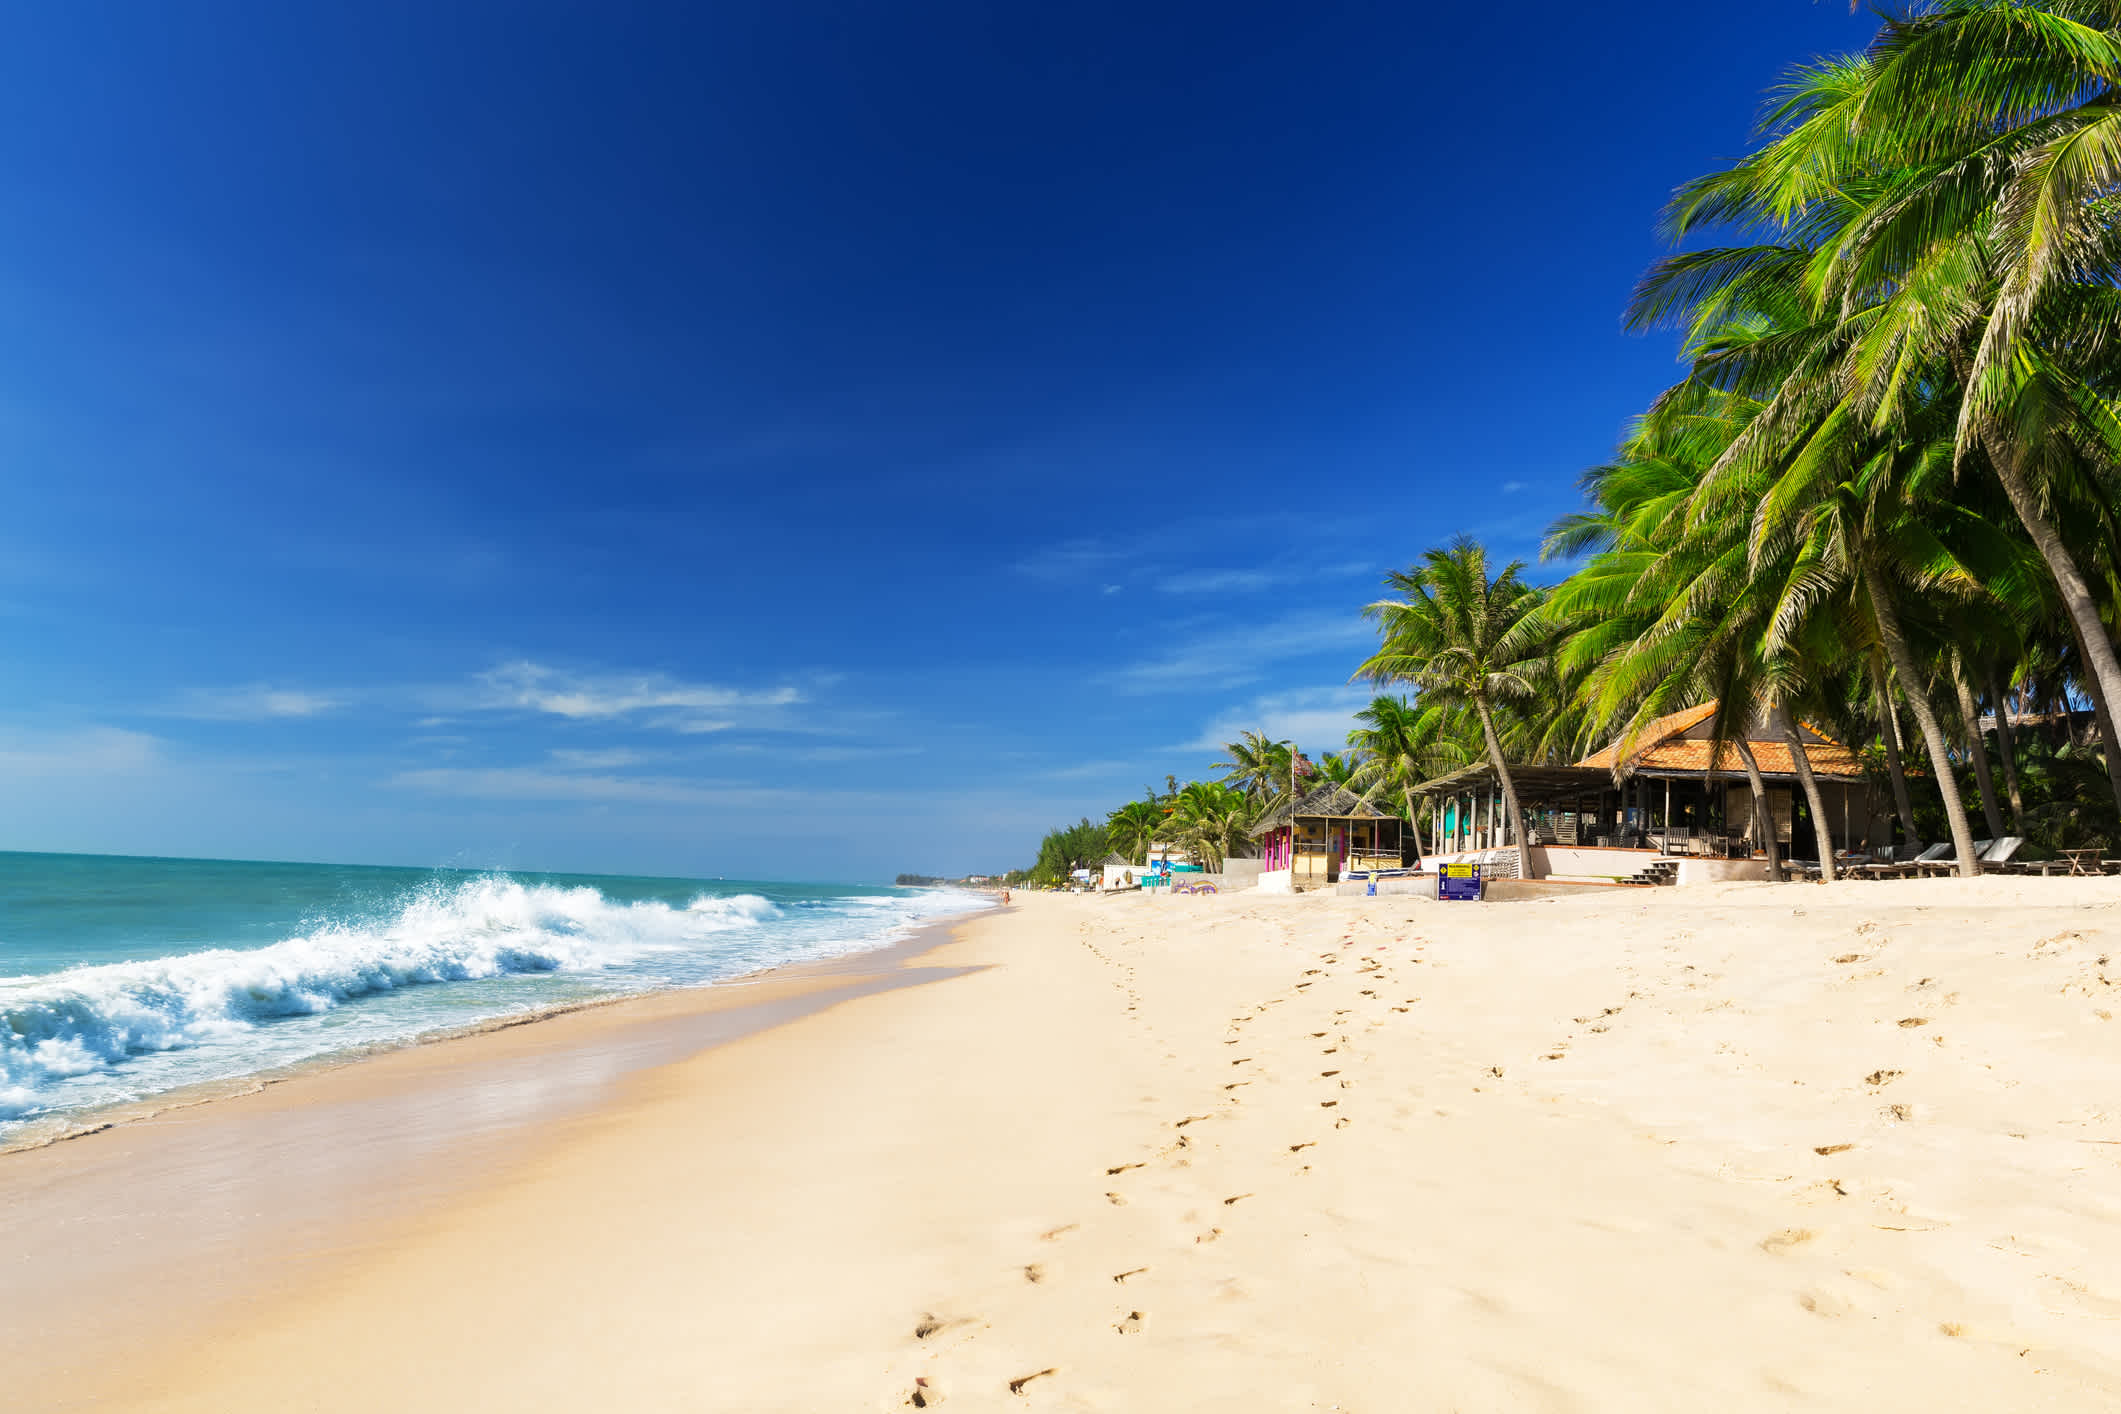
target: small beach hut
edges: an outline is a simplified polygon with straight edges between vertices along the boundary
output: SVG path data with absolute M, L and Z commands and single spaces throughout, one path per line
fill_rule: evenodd
M 1338 882 L 1344 873 L 1399 868 L 1404 864 L 1402 822 L 1345 787 L 1326 782 L 1291 802 L 1286 795 L 1249 832 L 1263 846 L 1259 888 L 1266 892 L 1281 892 Z

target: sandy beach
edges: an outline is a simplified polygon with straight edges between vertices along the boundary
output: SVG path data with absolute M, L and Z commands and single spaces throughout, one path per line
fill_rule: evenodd
M 2103 1409 L 2121 1407 L 2120 881 L 1993 880 L 1596 891 L 1564 900 L 1463 906 L 1408 899 L 1024 897 L 913 960 L 921 985 L 859 988 L 690 1053 L 623 1067 L 564 1115 L 486 1143 L 436 1144 L 393 1169 L 406 1196 L 275 1230 L 272 1193 L 251 1193 L 259 1229 L 294 1234 L 273 1251 L 229 1237 L 203 1251 L 139 1234 L 127 1270 L 167 1309 L 203 1280 L 231 1293 L 188 1325 L 164 1314 L 124 1329 L 53 1326 L 25 1299 L 60 1253 L 12 1238 L 0 1342 L 36 1327 L 42 1385 L 9 1380 L 10 1407 L 188 1411 L 577 1409 L 980 1410 Z M 235 1133 L 267 1109 L 321 1115 L 353 1088 L 371 1100 L 437 1087 L 469 1067 L 600 1054 L 710 998 L 714 989 L 416 1050 L 0 1161 L 0 1210 L 88 1227 L 112 1214 L 113 1155 L 142 1165 L 162 1146 Z

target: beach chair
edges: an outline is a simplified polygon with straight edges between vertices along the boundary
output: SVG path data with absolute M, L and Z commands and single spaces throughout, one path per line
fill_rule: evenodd
M 1923 866 L 1940 859 L 1952 851 L 1953 845 L 1948 841 L 1929 846 L 1910 860 L 1889 862 L 1866 866 L 1851 873 L 1867 879 L 1887 879 L 1907 877 L 1920 871 Z
M 2005 836 L 1999 839 L 1986 851 L 1978 857 L 1982 874 L 1998 874 L 2019 872 L 2011 863 L 2012 858 L 2025 841 L 2022 837 Z
M 1916 864 L 1917 872 L 1923 877 L 1951 877 L 1957 873 L 1958 865 L 1955 848 L 1947 844 L 1942 855 L 1934 859 L 1923 859 Z M 1984 839 L 1974 841 L 1974 857 L 1977 865 L 1994 846 L 1995 841 Z

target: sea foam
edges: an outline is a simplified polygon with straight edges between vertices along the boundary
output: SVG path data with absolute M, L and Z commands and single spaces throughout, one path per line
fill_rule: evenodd
M 778 906 L 759 895 L 701 896 L 682 909 L 657 901 L 614 903 L 593 887 L 528 884 L 490 875 L 421 889 L 375 918 L 329 922 L 262 948 L 202 950 L 154 960 L 86 966 L 40 976 L 0 980 L 0 1121 L 41 1109 L 53 1082 L 117 1066 L 127 1059 L 228 1038 L 277 1019 L 321 1013 L 355 999 L 427 984 L 466 981 L 516 974 L 585 971 L 619 966 L 661 952 L 696 947 L 712 935 L 758 927 L 781 915 Z

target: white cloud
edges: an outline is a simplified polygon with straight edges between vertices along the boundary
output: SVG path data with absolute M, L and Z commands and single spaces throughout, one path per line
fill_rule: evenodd
M 1037 579 L 1057 582 L 1085 578 L 1109 564 L 1128 558 L 1130 552 L 1106 541 L 1086 538 L 1067 541 L 1037 550 L 1018 561 L 1014 567 L 1018 573 Z
M 328 713 L 343 705 L 341 698 L 319 692 L 273 686 L 268 684 L 253 684 L 227 689 L 200 689 L 187 694 L 163 715 L 210 721 L 255 721 L 308 718 Z
M 1270 664 L 1309 657 L 1331 655 L 1345 658 L 1350 671 L 1360 659 L 1363 644 L 1374 641 L 1374 629 L 1355 612 L 1310 618 L 1287 618 L 1253 626 L 1197 631 L 1175 628 L 1170 632 L 1176 646 L 1167 656 L 1131 664 L 1108 675 L 1106 679 L 1120 692 L 1140 694 L 1233 687 L 1260 680 Z
M 57 732 L 45 732 L 23 729 L 0 729 L 0 777 L 74 777 L 88 775 L 120 775 L 142 771 L 161 763 L 160 741 L 150 735 L 117 728 L 91 727 Z
M 1163 592 L 1174 594 L 1221 594 L 1257 592 L 1285 581 L 1286 576 L 1262 569 L 1196 569 L 1170 575 L 1159 581 L 1156 587 Z
M 579 674 L 520 660 L 480 675 L 477 705 L 485 709 L 533 711 L 576 721 L 603 721 L 642 715 L 650 726 L 689 733 L 722 731 L 738 724 L 732 713 L 768 712 L 804 702 L 803 694 L 792 686 L 753 691 L 675 679 L 665 674 Z
M 600 750 L 556 749 L 548 752 L 555 765 L 574 770 L 613 770 L 644 763 L 652 758 L 646 753 L 626 748 L 613 748 Z
M 1258 593 L 1278 587 L 1316 584 L 1326 580 L 1343 579 L 1369 572 L 1372 566 L 1366 561 L 1348 560 L 1298 565 L 1283 559 L 1277 563 L 1239 568 L 1198 568 L 1176 572 L 1159 580 L 1156 587 L 1162 592 L 1177 595 L 1232 595 Z
M 1306 753 L 1344 750 L 1347 733 L 1355 726 L 1355 713 L 1369 704 L 1375 694 L 1369 686 L 1345 686 L 1296 690 L 1259 696 L 1243 707 L 1221 713 L 1182 749 L 1219 751 L 1224 743 L 1237 739 L 1246 730 L 1261 731 L 1274 740 L 1294 739 Z
M 576 774 L 525 767 L 494 768 L 435 768 L 403 772 L 390 779 L 393 786 L 439 795 L 498 800 L 562 800 L 678 804 L 711 804 L 728 800 L 729 792 L 696 783 L 671 779 L 642 779 L 592 774 Z

